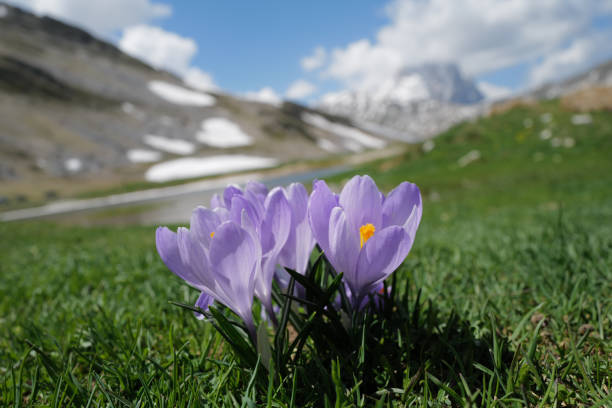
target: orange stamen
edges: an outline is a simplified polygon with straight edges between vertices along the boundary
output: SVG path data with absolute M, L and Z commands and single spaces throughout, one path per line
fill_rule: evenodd
M 364 245 L 375 233 L 375 228 L 373 224 L 369 223 L 368 224 L 362 225 L 359 230 L 360 236 L 361 249 Z

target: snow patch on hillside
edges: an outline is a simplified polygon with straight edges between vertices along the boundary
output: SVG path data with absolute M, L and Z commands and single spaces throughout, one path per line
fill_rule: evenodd
M 149 134 L 144 136 L 143 139 L 144 143 L 158 150 L 164 151 L 170 153 L 181 155 L 185 155 L 193 153 L 195 150 L 195 145 L 185 140 L 179 139 L 175 139 L 167 138 L 162 136 L 154 135 Z
M 121 108 L 124 113 L 128 114 L 132 114 L 135 110 L 136 109 L 134 105 L 132 103 L 128 102 L 124 102 L 121 104 Z
M 251 101 L 268 104 L 277 107 L 281 106 L 283 102 L 281 97 L 270 87 L 265 87 L 258 91 L 248 92 L 242 97 L 245 99 Z
M 260 157 L 241 155 L 219 155 L 221 156 L 201 157 L 191 157 L 178 159 L 165 162 L 154 165 L 147 170 L 145 174 L 145 180 L 153 182 L 164 182 L 174 180 L 191 178 L 217 174 L 223 174 L 252 169 L 272 167 L 278 164 L 278 160 L 271 158 Z
M 135 105 L 129 102 L 123 102 L 121 105 L 121 109 L 124 113 L 133 117 L 139 120 L 143 120 L 147 117 L 146 116 L 145 112 L 136 107 Z
M 328 152 L 336 153 L 340 151 L 340 150 L 334 143 L 327 139 L 321 138 L 320 137 L 317 141 L 317 146 L 322 149 Z
M 350 150 L 355 150 L 354 142 L 366 148 L 375 149 L 379 149 L 386 146 L 386 142 L 380 139 L 374 137 L 356 128 L 330 121 L 321 115 L 309 113 L 302 113 L 302 120 L 309 124 L 352 141 Z
M 211 118 L 203 121 L 201 130 L 196 135 L 196 140 L 207 145 L 220 148 L 228 148 L 240 146 L 244 146 L 252 144 L 252 138 L 241 130 L 242 129 L 235 123 L 225 118 Z
M 210 106 L 214 105 L 216 100 L 213 96 L 200 92 L 195 91 L 169 83 L 162 81 L 152 81 L 148 83 L 148 89 L 163 99 L 169 102 L 180 105 L 205 106 Z
M 126 155 L 129 161 L 133 163 L 146 163 L 159 161 L 162 157 L 161 153 L 157 151 L 142 149 L 131 149 L 126 152 Z
M 431 97 L 426 84 L 421 76 L 416 74 L 412 74 L 397 79 L 388 79 L 375 91 L 370 95 L 374 101 L 380 101 L 388 99 L 395 103 L 402 104 L 406 104 L 416 100 L 428 99 Z
M 356 153 L 363 151 L 363 146 L 354 140 L 347 139 L 343 141 L 343 147 L 347 150 Z
M 64 161 L 64 167 L 68 172 L 75 173 L 81 170 L 83 166 L 82 161 L 78 158 L 68 158 L 68 159 Z

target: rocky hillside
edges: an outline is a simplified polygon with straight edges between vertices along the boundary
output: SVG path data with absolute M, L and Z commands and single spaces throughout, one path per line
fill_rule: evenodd
M 597 66 L 583 73 L 571 77 L 559 82 L 547 84 L 528 93 L 527 96 L 538 99 L 550 99 L 557 98 L 580 91 L 591 88 L 608 87 L 612 87 L 612 61 L 608 61 Z
M 361 126 L 381 132 L 391 137 L 413 142 L 432 137 L 456 123 L 476 115 L 482 111 L 482 105 L 478 104 L 484 97 L 472 81 L 462 76 L 455 64 L 426 64 L 421 66 L 403 69 L 396 77 L 386 80 L 378 89 L 367 91 L 355 91 L 347 90 L 331 94 L 324 98 L 319 107 L 329 113 L 350 117 L 359 122 Z
M 491 105 L 489 111 L 494 114 L 505 112 L 518 105 L 531 105 L 541 100 L 559 99 L 561 106 L 570 111 L 581 112 L 612 110 L 612 61 L 608 61 L 581 73 L 557 82 L 549 83 L 527 91 L 513 98 L 497 101 Z
M 340 115 L 351 118 L 363 128 L 397 139 L 410 142 L 420 141 L 435 136 L 455 124 L 491 112 L 499 112 L 526 101 L 560 98 L 563 106 L 576 110 L 610 109 L 612 89 L 612 61 L 608 61 L 583 73 L 558 82 L 547 84 L 507 99 L 495 101 L 485 101 L 482 94 L 473 81 L 462 76 L 458 68 L 452 64 L 427 64 L 417 67 L 404 69 L 395 77 L 389 79 L 376 89 L 368 91 L 355 91 L 347 90 L 327 95 L 320 103 L 319 108 L 331 114 Z
M 202 92 L 189 88 L 173 75 L 153 68 L 123 53 L 113 45 L 97 38 L 82 30 L 48 17 L 39 17 L 16 8 L 0 3 L 0 158 L 0 195 L 7 189 L 24 185 L 45 188 L 59 180 L 94 182 L 119 179 L 159 181 L 277 165 L 286 162 L 378 148 L 389 144 L 382 136 L 369 134 L 357 128 L 349 121 L 293 104 L 272 105 L 255 102 L 218 92 Z

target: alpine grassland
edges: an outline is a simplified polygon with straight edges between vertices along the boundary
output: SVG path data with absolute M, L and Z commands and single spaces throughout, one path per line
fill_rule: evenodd
M 199 294 L 167 269 L 155 248 L 155 226 L 84 227 L 38 220 L 0 225 L 0 405 L 15 407 L 233 407 L 346 407 L 351 406 L 406 407 L 612 407 L 612 113 L 595 111 L 576 119 L 576 113 L 564 110 L 556 100 L 524 105 L 455 126 L 429 143 L 409 146 L 403 154 L 371 163 L 325 180 L 336 192 L 355 174 L 368 174 L 385 193 L 405 180 L 419 185 L 423 200 L 423 216 L 410 255 L 386 283 L 394 303 L 362 326 L 369 329 L 335 341 L 356 345 L 355 352 L 340 356 L 319 348 L 318 332 L 303 336 L 299 356 L 285 352 L 287 365 L 278 369 L 259 358 L 250 367 L 212 323 L 201 320 L 176 304 L 193 305 Z M 300 335 L 285 321 L 289 342 Z M 217 311 L 231 318 L 228 310 Z

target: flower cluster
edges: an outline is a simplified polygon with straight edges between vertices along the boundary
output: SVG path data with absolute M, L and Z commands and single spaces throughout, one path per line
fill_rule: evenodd
M 256 336 L 252 310 L 255 297 L 259 300 L 270 320 L 276 322 L 272 298 L 272 286 L 275 279 L 282 285 L 287 283 L 287 269 L 304 275 L 307 271 L 312 251 L 317 243 L 336 274 L 342 274 L 345 298 L 353 309 L 361 309 L 371 294 L 379 290 L 383 281 L 397 269 L 409 253 L 422 215 L 421 197 L 418 186 L 404 181 L 386 196 L 380 192 L 372 178 L 367 176 L 354 176 L 344 187 L 339 195 L 332 192 L 324 181 L 315 181 L 310 197 L 302 184 L 291 184 L 287 189 L 278 187 L 269 191 L 262 183 L 248 182 L 244 189 L 229 185 L 222 194 L 212 197 L 210 208 L 199 207 L 194 210 L 190 223 L 190 229 L 180 227 L 176 233 L 165 227 L 158 228 L 156 235 L 157 250 L 167 267 L 191 286 L 202 292 L 195 306 L 205 311 L 215 301 L 228 307 L 240 317 L 253 338 Z

